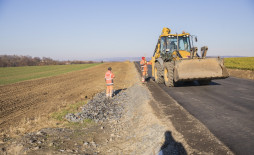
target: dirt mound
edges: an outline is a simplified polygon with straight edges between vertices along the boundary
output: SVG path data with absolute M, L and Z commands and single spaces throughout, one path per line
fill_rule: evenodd
M 254 71 L 252 70 L 247 70 L 233 69 L 227 69 L 230 75 L 231 76 L 241 78 L 254 80 Z

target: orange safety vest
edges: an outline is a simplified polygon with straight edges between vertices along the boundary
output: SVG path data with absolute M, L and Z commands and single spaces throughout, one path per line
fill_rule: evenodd
M 141 60 L 140 63 L 141 67 L 141 71 L 147 71 L 147 61 L 143 60 Z
M 106 84 L 109 85 L 113 85 L 113 78 L 115 77 L 113 73 L 112 72 L 108 70 L 105 75 Z

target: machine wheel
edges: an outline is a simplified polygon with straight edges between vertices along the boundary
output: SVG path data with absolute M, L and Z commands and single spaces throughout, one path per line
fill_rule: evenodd
M 163 68 L 158 61 L 157 63 L 156 61 L 155 66 L 154 72 L 155 76 L 155 82 L 160 84 L 163 83 L 164 83 L 163 74 Z
M 173 72 L 174 66 L 173 62 L 166 62 L 164 65 L 164 77 L 165 85 L 169 87 L 174 87 L 175 85 L 174 79 L 173 76 Z
M 200 80 L 198 81 L 200 85 L 209 85 L 211 81 L 212 80 Z

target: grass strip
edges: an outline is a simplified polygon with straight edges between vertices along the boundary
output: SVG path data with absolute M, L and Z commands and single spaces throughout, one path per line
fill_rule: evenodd
M 234 58 L 224 58 L 224 63 L 227 68 L 235 69 L 250 70 L 254 70 L 254 57 L 238 57 Z
M 65 119 L 65 116 L 69 113 L 75 113 L 79 111 L 80 111 L 80 107 L 82 107 L 85 103 L 86 105 L 88 101 L 84 101 L 82 102 L 78 102 L 74 104 L 70 104 L 63 109 L 58 110 L 57 112 L 52 112 L 54 113 L 50 114 L 50 117 L 60 122 L 66 126 L 70 127 L 74 127 L 74 128 L 78 127 L 82 127 L 88 125 L 86 124 L 92 123 L 92 120 L 90 119 L 84 119 L 83 122 L 79 123 L 81 122 L 70 122 Z
M 87 103 L 87 101 L 82 101 L 84 102 L 78 102 L 74 104 L 70 104 L 66 107 L 65 108 L 51 114 L 51 117 L 59 121 L 61 121 L 65 120 L 65 116 L 69 113 L 74 113 L 78 112 L 80 107 Z

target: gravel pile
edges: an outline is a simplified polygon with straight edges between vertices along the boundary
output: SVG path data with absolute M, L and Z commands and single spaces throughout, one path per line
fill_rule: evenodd
M 120 119 L 122 113 L 124 109 L 124 104 L 128 102 L 129 98 L 129 97 L 126 92 L 127 91 L 122 91 L 116 95 L 111 99 L 107 99 L 105 93 L 106 92 L 99 93 L 94 96 L 92 100 L 91 100 L 86 104 L 82 107 L 82 111 L 74 114 L 70 113 L 65 116 L 66 119 L 72 122 L 83 122 L 84 119 L 91 119 L 95 121 L 96 122 L 102 122 L 113 119 L 116 120 Z

